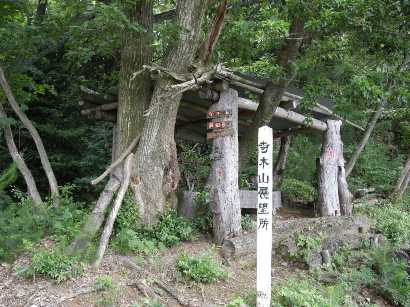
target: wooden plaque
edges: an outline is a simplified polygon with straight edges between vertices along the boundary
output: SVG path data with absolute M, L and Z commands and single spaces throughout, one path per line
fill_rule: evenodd
M 207 138 L 208 140 L 213 139 L 220 137 L 222 137 L 234 135 L 234 129 L 230 128 L 226 129 L 214 130 L 212 131 L 207 133 Z
M 215 111 L 208 111 L 207 114 L 207 118 L 210 119 L 216 118 L 227 117 L 232 115 L 232 111 L 230 110 L 219 110 Z
M 230 121 L 212 121 L 207 123 L 207 129 L 209 130 L 218 129 L 231 128 L 232 126 L 232 122 Z

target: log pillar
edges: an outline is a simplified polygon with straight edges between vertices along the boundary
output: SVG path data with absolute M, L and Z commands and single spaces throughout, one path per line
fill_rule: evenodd
M 330 216 L 351 215 L 351 206 L 352 196 L 348 189 L 345 172 L 343 152 L 343 143 L 341 139 L 340 129 L 342 121 L 328 120 L 327 123 L 328 128 L 324 134 L 321 154 L 318 163 L 319 187 L 319 204 L 321 216 Z
M 208 112 L 221 111 L 229 111 L 229 115 L 214 120 L 230 122 L 230 133 L 222 133 L 228 131 L 227 128 L 222 129 L 217 137 L 213 136 L 212 161 L 208 183 L 210 187 L 210 201 L 213 212 L 213 220 L 214 238 L 217 244 L 221 244 L 226 239 L 238 235 L 241 230 L 241 210 L 239 192 L 238 174 L 239 170 L 238 147 L 238 91 L 228 88 L 222 91 L 218 102 L 212 105 Z

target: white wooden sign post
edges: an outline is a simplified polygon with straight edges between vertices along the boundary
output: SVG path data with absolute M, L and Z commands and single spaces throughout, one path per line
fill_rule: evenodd
M 262 126 L 258 132 L 258 196 L 257 219 L 257 307 L 269 307 L 271 300 L 271 270 L 272 248 L 272 181 L 273 173 L 272 152 L 273 140 L 272 129 L 267 126 Z

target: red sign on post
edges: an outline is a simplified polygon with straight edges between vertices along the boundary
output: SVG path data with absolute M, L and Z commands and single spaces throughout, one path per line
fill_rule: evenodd
M 220 110 L 216 111 L 209 111 L 207 114 L 207 118 L 211 119 L 214 118 L 218 118 L 230 116 L 233 113 L 229 110 Z
M 207 127 L 208 130 L 219 129 L 228 128 L 232 126 L 231 123 L 232 122 L 224 121 L 211 121 L 213 122 L 208 122 Z

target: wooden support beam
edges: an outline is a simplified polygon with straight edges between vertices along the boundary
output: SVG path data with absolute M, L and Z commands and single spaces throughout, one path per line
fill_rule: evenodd
M 308 118 L 298 113 L 288 110 L 286 110 L 280 107 L 277 107 L 273 115 L 273 117 L 281 118 L 300 125 L 314 129 L 325 132 L 327 129 L 327 124 L 319 120 L 312 118 Z

